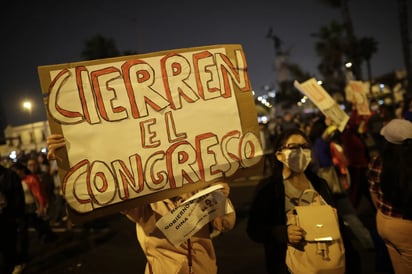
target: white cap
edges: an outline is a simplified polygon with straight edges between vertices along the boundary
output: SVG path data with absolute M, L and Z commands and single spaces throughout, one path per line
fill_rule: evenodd
M 393 119 L 381 129 L 380 134 L 389 142 L 395 144 L 401 144 L 407 139 L 412 139 L 412 124 L 410 121 L 403 119 Z

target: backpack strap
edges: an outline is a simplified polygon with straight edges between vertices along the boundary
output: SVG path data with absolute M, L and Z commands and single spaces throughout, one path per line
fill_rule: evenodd
M 320 194 L 315 190 L 311 188 L 307 189 L 305 189 L 300 195 L 298 200 L 298 204 L 300 207 L 302 199 L 302 198 L 304 194 L 311 193 L 313 194 L 312 199 L 310 202 L 311 205 L 320 205 L 327 204 L 326 202 Z M 317 198 L 319 199 L 316 199 Z

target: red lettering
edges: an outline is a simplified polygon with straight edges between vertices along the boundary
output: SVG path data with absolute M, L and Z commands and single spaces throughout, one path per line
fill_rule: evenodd
M 162 77 L 166 95 L 170 103 L 170 107 L 175 110 L 182 108 L 182 104 L 181 97 L 187 102 L 192 103 L 198 100 L 199 98 L 195 91 L 185 82 L 189 77 L 191 73 L 191 67 L 189 62 L 183 56 L 176 54 L 171 53 L 167 55 L 161 59 L 161 65 Z
M 110 82 L 111 82 L 120 77 L 120 72 L 117 68 L 113 67 L 110 67 L 99 70 L 91 72 L 92 86 L 96 96 L 97 106 L 102 118 L 108 121 L 119 121 L 127 118 L 127 113 L 125 108 L 121 106 L 113 106 L 116 99 L 116 90 L 110 86 Z M 104 79 L 101 84 L 100 79 Z M 103 86 L 105 89 L 101 90 Z
M 189 183 L 194 183 L 199 181 L 199 176 L 196 171 L 193 167 L 196 163 L 196 153 L 193 147 L 187 141 L 183 141 L 174 144 L 167 149 L 166 155 L 166 159 L 167 167 L 170 183 L 170 188 L 182 187 L 185 181 Z M 176 182 L 176 178 L 179 178 L 180 180 Z
M 202 52 L 193 55 L 193 59 L 194 71 L 199 96 L 206 100 L 215 98 L 220 97 L 219 93 L 220 89 L 218 88 L 219 84 L 219 79 L 215 62 L 213 55 L 207 51 Z
M 173 116 L 173 114 L 170 110 L 169 112 L 166 112 L 165 115 L 166 129 L 169 143 L 170 143 L 186 139 L 187 138 L 187 134 L 185 133 L 177 133 L 177 131 Z
M 149 119 L 141 122 L 139 123 L 140 127 L 141 137 L 141 143 L 143 148 L 150 148 L 157 147 L 161 144 L 159 140 L 154 140 L 157 136 L 156 132 L 151 130 L 151 126 L 156 124 L 156 119 L 152 118 L 154 119 Z
M 148 64 L 141 60 L 128 60 L 122 66 L 123 76 L 126 89 L 130 102 L 132 115 L 135 119 L 149 115 L 147 105 L 151 106 L 152 109 L 159 111 L 166 108 L 170 103 L 166 100 L 151 87 L 155 81 L 154 69 Z
M 246 60 L 243 53 L 239 51 L 235 51 L 238 62 L 238 66 L 234 66 L 230 60 L 226 55 L 220 53 L 216 54 L 216 62 L 222 77 L 223 81 L 224 93 L 222 91 L 222 96 L 225 98 L 231 97 L 232 89 L 231 84 L 232 86 L 232 81 L 229 81 L 229 76 L 237 86 L 242 92 L 250 91 L 251 89 L 249 80 L 247 70 Z

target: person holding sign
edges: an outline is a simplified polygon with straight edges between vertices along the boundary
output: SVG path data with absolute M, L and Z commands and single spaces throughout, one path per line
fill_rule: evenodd
M 288 244 L 297 245 L 304 243 L 305 232 L 301 227 L 291 224 L 287 225 L 287 212 L 293 209 L 298 203 L 299 198 L 306 189 L 314 189 L 323 199 L 328 204 L 335 207 L 335 202 L 333 199 L 332 193 L 328 186 L 327 182 L 319 177 L 308 167 L 311 161 L 311 147 L 308 136 L 299 129 L 292 129 L 282 132 L 276 140 L 274 146 L 275 156 L 272 176 L 264 179 L 259 183 L 250 209 L 247 230 L 248 236 L 254 241 L 264 245 L 266 260 L 266 265 L 267 273 L 290 273 L 286 264 L 286 256 Z M 359 273 L 358 268 L 359 264 L 355 261 L 347 262 L 357 253 L 350 245 L 349 239 L 341 218 L 339 218 L 339 225 L 343 240 L 346 253 L 346 267 L 347 273 Z
M 190 193 L 184 193 L 180 195 L 122 211 L 127 218 L 136 223 L 137 238 L 147 260 L 145 274 L 179 273 L 184 274 L 192 273 L 201 274 L 210 274 L 217 273 L 216 255 L 210 235 L 213 230 L 224 232 L 231 230 L 235 226 L 236 215 L 229 197 L 229 187 L 227 183 L 217 182 L 207 189 Z M 63 135 L 52 134 L 47 139 L 48 149 L 48 159 L 54 159 L 56 150 L 65 146 Z

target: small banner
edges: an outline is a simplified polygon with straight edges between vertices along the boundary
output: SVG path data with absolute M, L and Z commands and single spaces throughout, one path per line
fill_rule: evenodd
M 345 90 L 347 100 L 353 103 L 355 106 L 359 115 L 363 115 L 368 116 L 371 114 L 369 105 L 369 101 L 367 96 L 369 92 L 369 85 L 371 84 L 364 82 L 360 81 L 356 81 L 350 80 Z
M 65 139 L 66 147 L 56 152 L 63 193 L 73 218 L 78 217 L 78 222 L 90 215 L 96 217 L 171 197 L 203 188 L 220 179 L 227 181 L 240 176 L 249 176 L 261 172 L 263 154 L 260 142 L 255 103 L 247 71 L 246 59 L 241 45 L 216 45 L 81 62 L 47 66 L 40 66 L 38 70 L 51 132 L 62 134 Z
M 322 86 L 318 84 L 317 79 L 312 78 L 302 83 L 294 81 L 294 86 L 301 92 L 309 98 L 319 109 L 325 116 L 329 117 L 342 133 L 343 129 L 344 130 L 349 119 L 349 117 L 340 107 L 337 103 Z
M 156 225 L 168 239 L 172 243 L 176 246 L 178 246 L 188 239 L 201 229 L 205 225 L 217 217 L 230 213 L 234 211 L 230 204 L 222 192 L 216 190 L 223 187 L 220 185 L 215 185 L 201 191 L 186 201 L 166 215 L 159 219 Z

